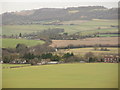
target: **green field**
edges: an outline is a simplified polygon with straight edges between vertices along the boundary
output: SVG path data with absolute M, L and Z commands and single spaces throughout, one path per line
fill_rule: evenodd
M 65 64 L 53 65 L 49 65 L 35 66 L 19 68 L 9 69 L 3 69 L 3 78 L 2 83 L 3 88 L 118 88 L 118 64 L 112 63 L 80 63 L 82 64 L 77 63 L 75 64 Z
M 3 35 L 10 35 L 14 34 L 15 35 L 19 35 L 19 33 L 25 34 L 26 33 L 38 32 L 43 30 L 45 29 L 52 28 L 50 29 L 55 28 L 64 28 L 66 33 L 67 31 L 70 34 L 78 32 L 80 32 L 80 34 L 91 34 L 97 32 L 117 32 L 118 30 L 118 29 L 114 27 L 109 27 L 112 25 L 118 25 L 118 24 L 117 20 L 101 20 L 97 19 L 99 20 L 91 20 L 87 21 L 81 20 L 69 21 L 59 22 L 64 25 L 39 25 L 35 24 L 29 25 L 5 25 L 2 27 Z M 98 30 L 98 28 L 99 27 L 102 29 Z M 72 24 L 71 23 L 75 25 L 70 25 L 68 24 Z
M 36 45 L 46 43 L 44 41 L 38 40 L 33 40 L 19 39 L 2 39 L 2 47 L 5 48 L 15 48 L 17 44 L 24 44 L 28 46 L 35 46 Z
M 116 37 L 120 36 L 120 34 L 101 34 L 97 36 L 101 37 Z

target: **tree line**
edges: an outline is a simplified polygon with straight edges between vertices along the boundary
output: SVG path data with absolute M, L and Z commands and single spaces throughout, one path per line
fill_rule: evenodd
M 101 56 L 97 56 L 95 55 L 91 52 L 86 53 L 84 56 L 79 56 L 73 55 L 75 54 L 71 52 L 63 53 L 65 52 L 61 53 L 63 54 L 55 53 L 55 48 L 52 48 L 47 45 L 41 45 L 28 48 L 26 45 L 22 44 L 18 44 L 15 49 L 9 48 L 5 49 L 7 48 L 3 48 L 2 51 L 2 57 L 3 63 L 15 63 L 20 64 L 24 62 L 24 64 L 38 65 L 36 64 L 43 62 L 56 61 L 60 63 L 71 63 L 83 61 L 91 63 L 89 62 L 98 62 L 99 59 L 99 62 L 103 62 L 103 57 Z

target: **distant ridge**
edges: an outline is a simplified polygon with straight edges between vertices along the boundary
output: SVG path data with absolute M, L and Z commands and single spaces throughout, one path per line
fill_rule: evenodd
M 34 22 L 41 23 L 39 22 L 43 21 L 57 20 L 61 21 L 78 20 L 84 20 L 101 19 L 117 19 L 118 17 L 118 8 L 113 8 L 109 9 L 102 6 L 87 6 L 85 7 L 70 7 L 65 9 L 63 8 L 46 8 L 30 10 L 26 10 L 18 12 L 4 13 L 2 15 L 2 21 L 3 25 L 12 24 L 23 24 L 34 23 Z

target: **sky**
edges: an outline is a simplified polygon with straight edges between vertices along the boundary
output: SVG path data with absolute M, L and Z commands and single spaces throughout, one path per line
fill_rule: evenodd
M 11 12 L 19 11 L 24 10 L 38 9 L 41 8 L 63 8 L 72 7 L 87 6 L 104 6 L 108 8 L 118 7 L 118 4 L 119 0 L 0 0 L 0 13 Z

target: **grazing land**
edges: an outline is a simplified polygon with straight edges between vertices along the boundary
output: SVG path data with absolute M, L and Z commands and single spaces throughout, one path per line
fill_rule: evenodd
M 15 48 L 17 44 L 24 44 L 28 46 L 35 46 L 36 45 L 46 43 L 44 41 L 40 40 L 33 40 L 19 39 L 12 39 L 8 38 L 10 39 L 2 39 L 2 47 L 5 48 Z
M 9 69 L 3 69 L 3 88 L 118 88 L 118 64 L 112 63 L 76 63 L 73 64 L 67 64 L 49 65 L 36 66 L 17 68 Z
M 111 27 L 111 25 L 115 26 L 119 25 L 118 24 L 117 20 L 106 20 L 100 19 L 102 20 L 96 19 L 94 20 L 82 20 L 66 21 L 60 22 L 57 24 L 63 24 L 61 25 L 43 25 L 44 23 L 43 24 L 39 24 L 25 25 L 5 25 L 2 27 L 3 31 L 3 35 L 10 35 L 14 34 L 15 35 L 19 35 L 19 33 L 26 34 L 36 32 L 40 32 L 44 30 L 44 29 L 55 28 L 63 28 L 65 31 L 66 32 L 70 34 L 71 34 L 75 33 L 80 32 L 80 34 L 84 35 L 88 34 L 92 34 L 98 32 L 116 32 L 119 30 L 115 27 Z M 70 25 L 70 24 L 74 24 L 75 25 Z M 47 22 L 45 23 L 49 23 L 51 22 Z M 100 28 L 100 29 L 97 28 L 101 27 Z
M 55 47 L 65 47 L 69 45 L 73 45 L 76 46 L 80 45 L 91 46 L 100 45 L 98 44 L 103 45 L 105 45 L 110 46 L 108 45 L 115 46 L 116 45 L 117 47 L 118 43 L 118 37 L 99 37 L 95 38 L 89 38 L 77 40 L 52 40 L 52 42 L 51 46 L 53 47 L 57 46 Z

